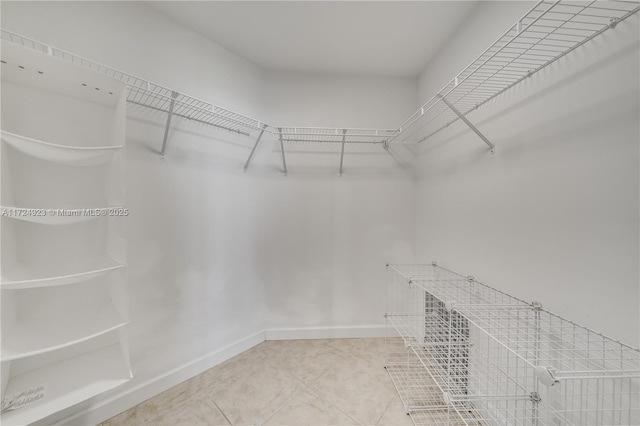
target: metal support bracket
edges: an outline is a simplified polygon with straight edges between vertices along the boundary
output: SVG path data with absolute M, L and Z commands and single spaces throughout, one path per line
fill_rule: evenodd
M 339 172 L 340 176 L 342 176 L 343 170 L 343 161 L 345 145 L 347 129 L 345 129 L 343 130 L 342 141 L 341 152 L 340 163 L 340 167 Z
M 165 159 L 164 158 L 167 144 L 168 136 L 174 109 L 175 101 L 178 95 L 178 92 L 173 91 L 171 97 L 166 125 L 164 135 L 163 142 L 161 150 L 161 158 Z
M 268 125 L 267 124 L 263 124 L 263 126 L 250 153 L 244 166 L 245 173 L 247 169 L 257 147 L 263 135 L 265 130 Z
M 464 115 L 442 95 L 438 94 L 437 97 L 441 99 L 456 115 L 488 145 L 492 154 L 496 153 L 495 152 L 495 145 L 488 140 Z
M 279 140 L 281 149 L 283 166 L 284 171 L 284 175 L 287 176 L 287 167 L 285 158 L 285 154 L 283 142 L 282 133 L 282 129 L 280 128 L 278 128 L 279 134 Z

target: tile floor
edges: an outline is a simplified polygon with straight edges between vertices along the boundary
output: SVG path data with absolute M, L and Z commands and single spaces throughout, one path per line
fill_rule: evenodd
M 143 425 L 190 426 L 207 425 L 412 425 L 410 417 L 406 415 L 395 389 L 383 367 L 384 339 L 329 339 L 314 340 L 267 341 L 187 381 L 180 384 L 105 422 L 102 426 Z

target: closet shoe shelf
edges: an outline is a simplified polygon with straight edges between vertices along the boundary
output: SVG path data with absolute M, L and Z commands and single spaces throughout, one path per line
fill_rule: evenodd
M 131 379 L 131 372 L 120 344 L 115 343 L 105 347 L 93 349 L 85 353 L 58 361 L 11 377 L 6 390 L 6 394 L 13 394 L 29 388 L 44 385 L 46 390 L 46 397 L 28 406 L 28 410 L 22 409 L 2 413 L 3 424 L 31 424 L 48 415 L 57 411 L 62 407 L 69 407 L 125 383 Z
M 259 139 L 265 134 L 280 141 L 284 159 L 284 143 L 298 143 L 309 142 L 342 144 L 344 154 L 344 145 L 354 143 L 381 144 L 388 152 L 392 143 L 416 144 L 425 140 L 459 120 L 467 124 L 494 152 L 494 144 L 466 117 L 472 112 L 537 72 L 558 60 L 592 39 L 617 25 L 640 10 L 640 5 L 633 1 L 555 1 L 541 0 L 501 36 L 397 128 L 393 129 L 361 129 L 316 127 L 302 128 L 270 124 L 215 105 L 42 43 L 2 29 L 2 39 L 17 43 L 43 53 L 58 57 L 124 82 L 129 91 L 126 101 L 168 114 L 162 150 L 164 156 L 172 115 Z M 340 165 L 344 158 L 341 154 Z
M 49 161 L 72 165 L 89 166 L 94 166 L 108 161 L 112 158 L 113 154 L 125 147 L 121 146 L 89 147 L 59 145 L 38 140 L 4 131 L 1 132 L 2 140 L 6 142 L 16 149 L 30 156 L 44 160 Z
M 2 126 L 0 149 L 2 192 L 2 274 L 0 278 L 2 339 L 0 351 L 2 380 L 2 408 L 0 424 L 56 423 L 56 413 L 131 380 L 128 344 L 128 310 L 125 267 L 126 255 L 124 193 L 126 106 L 126 86 L 118 81 L 63 60 L 2 40 Z
M 126 264 L 118 262 L 107 256 L 103 258 L 89 263 L 87 263 L 78 273 L 77 268 L 74 272 L 54 271 L 58 274 L 54 274 L 50 271 L 34 271 L 26 268 L 19 265 L 15 265 L 10 268 L 5 267 L 3 272 L 1 288 L 9 290 L 23 289 L 41 287 L 63 286 L 95 278 L 101 275 L 126 267 Z M 9 273 L 5 270 L 9 269 Z
M 115 308 L 109 306 L 85 318 L 75 318 L 74 320 L 60 321 L 56 318 L 52 318 L 48 323 L 24 323 L 13 325 L 12 330 L 3 336 L 2 351 L 2 362 L 8 361 L 40 354 L 67 347 L 99 336 L 125 326 L 129 323 L 119 315 Z

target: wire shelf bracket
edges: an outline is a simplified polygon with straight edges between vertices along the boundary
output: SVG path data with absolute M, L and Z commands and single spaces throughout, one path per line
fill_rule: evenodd
M 176 99 L 179 94 L 173 90 L 170 103 L 169 108 L 167 120 L 165 128 L 162 146 L 161 151 L 161 158 L 164 159 L 167 145 L 168 135 L 171 124 L 172 117 Z
M 281 150 L 283 167 L 285 177 L 288 175 L 286 161 L 285 157 L 285 153 L 282 135 L 282 129 L 278 128 L 280 146 Z
M 248 158 L 247 159 L 243 169 L 245 173 L 251 161 L 251 160 L 258 145 L 268 125 L 267 124 L 263 124 L 262 128 L 250 153 Z
M 479 131 L 476 126 L 472 123 L 452 104 L 442 95 L 438 94 L 437 96 L 472 130 L 475 133 L 488 145 L 491 154 L 495 154 L 495 145 L 491 142 L 488 139 L 484 134 Z
M 339 175 L 342 176 L 343 172 L 343 160 L 344 156 L 345 144 L 347 129 L 344 129 L 343 131 L 341 148 L 340 165 L 339 171 Z

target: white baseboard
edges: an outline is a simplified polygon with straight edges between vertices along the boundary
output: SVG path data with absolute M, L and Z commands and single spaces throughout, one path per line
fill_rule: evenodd
M 390 336 L 388 327 L 377 325 L 368 325 L 364 326 L 350 326 L 328 327 L 310 327 L 266 329 L 265 334 L 266 340 L 285 340 L 308 339 L 346 338 L 373 338 Z
M 389 336 L 389 329 L 383 326 L 375 325 L 368 326 L 312 327 L 266 329 L 239 340 L 227 346 L 174 369 L 109 398 L 101 400 L 99 396 L 42 420 L 47 424 L 58 426 L 96 425 L 125 411 L 180 383 L 193 377 L 267 340 L 323 339 L 328 338 L 372 338 Z
M 261 331 L 239 340 L 227 346 L 174 369 L 125 391 L 111 398 L 91 404 L 91 400 L 87 401 L 88 407 L 78 413 L 54 424 L 58 426 L 67 425 L 96 425 L 149 399 L 154 396 L 215 366 L 265 341 L 265 332 Z

